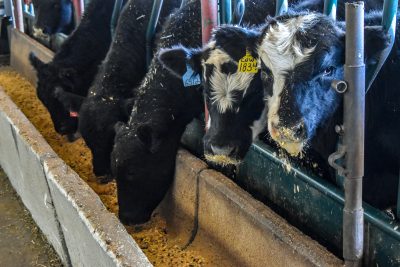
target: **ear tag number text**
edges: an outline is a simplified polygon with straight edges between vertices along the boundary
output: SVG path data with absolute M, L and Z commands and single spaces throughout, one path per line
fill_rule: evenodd
M 251 55 L 249 50 L 246 50 L 246 55 L 242 58 L 239 60 L 238 67 L 238 72 L 251 73 L 257 73 L 258 71 L 258 66 L 257 59 L 256 59 Z
M 184 86 L 184 87 L 188 87 L 198 85 L 202 84 L 201 83 L 201 79 L 199 74 L 196 74 L 189 64 L 186 64 L 186 72 L 183 76 L 182 78 Z

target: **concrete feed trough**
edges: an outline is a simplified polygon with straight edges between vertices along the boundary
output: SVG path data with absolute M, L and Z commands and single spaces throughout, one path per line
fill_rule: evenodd
M 107 211 L 100 199 L 76 173 L 59 158 L 39 133 L 3 91 L 0 89 L 0 164 L 8 175 L 13 185 L 36 222 L 67 266 L 152 266 L 149 261 L 133 239 L 114 215 Z M 194 247 L 205 254 L 213 266 L 341 266 L 342 262 L 317 243 L 304 235 L 236 185 L 224 176 L 208 168 L 206 164 L 186 151 L 180 150 L 177 158 L 176 177 L 172 187 L 158 210 L 167 219 L 168 231 L 176 234 L 182 246 Z M 15 30 L 12 33 L 12 48 L 11 65 L 31 82 L 35 82 L 35 75 L 27 60 L 30 51 L 34 51 L 43 61 L 51 60 L 52 53 L 25 35 Z

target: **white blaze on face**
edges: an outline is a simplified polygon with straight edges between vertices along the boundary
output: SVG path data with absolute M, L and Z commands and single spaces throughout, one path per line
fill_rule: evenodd
M 227 110 L 232 109 L 235 100 L 234 97 L 234 92 L 240 92 L 244 95 L 252 80 L 254 76 L 254 73 L 249 73 L 237 72 L 230 74 L 223 73 L 221 69 L 222 65 L 229 62 L 238 66 L 238 62 L 234 61 L 229 55 L 220 49 L 215 49 L 210 52 L 209 58 L 205 61 L 203 61 L 203 68 L 205 71 L 206 65 L 213 65 L 214 69 L 210 77 L 206 77 L 204 72 L 203 76 L 206 82 L 209 78 L 210 86 L 211 98 L 212 104 L 216 104 L 220 113 L 225 113 Z
M 273 139 L 279 142 L 278 137 L 274 131 L 271 132 L 272 124 L 278 125 L 280 119 L 278 113 L 279 107 L 280 109 L 281 94 L 285 86 L 285 73 L 294 69 L 299 64 L 305 61 L 310 55 L 314 51 L 315 47 L 309 48 L 303 48 L 297 39 L 296 34 L 300 32 L 305 32 L 316 23 L 318 18 L 316 14 L 309 14 L 307 15 L 290 18 L 286 20 L 269 26 L 258 49 L 259 54 L 264 64 L 271 70 L 273 77 L 273 85 L 272 96 L 267 99 L 268 109 L 268 129 Z

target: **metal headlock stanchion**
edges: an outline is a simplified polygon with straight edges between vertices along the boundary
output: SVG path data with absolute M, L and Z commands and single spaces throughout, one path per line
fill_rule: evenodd
M 336 20 L 337 6 L 337 0 L 324 0 L 324 8 L 323 13 L 326 15 L 330 17 L 334 20 Z
M 163 3 L 163 0 L 154 0 L 151 14 L 149 22 L 146 33 L 146 57 L 147 67 L 149 66 L 152 59 L 152 45 L 156 29 Z
M 212 29 L 218 25 L 218 0 L 201 0 L 201 15 L 202 37 L 202 43 L 203 45 L 207 44 L 211 36 Z M 205 117 L 205 125 L 207 125 L 209 117 L 209 114 L 208 109 L 206 103 L 204 103 Z
M 122 0 L 116 0 L 114 5 L 113 12 L 111 20 L 111 36 L 114 37 L 115 32 L 115 28 L 116 28 L 121 11 L 122 10 L 124 1 Z
M 233 0 L 232 3 L 232 10 L 233 8 L 232 17 L 232 24 L 236 24 L 240 25 L 242 21 L 243 16 L 245 11 L 245 1 L 243 0 Z
M 279 16 L 287 12 L 288 8 L 288 1 L 286 0 L 276 0 L 276 10 L 275 15 L 278 16 Z
M 220 0 L 220 15 L 221 13 L 220 20 L 221 24 L 231 24 L 232 22 L 232 0 Z
M 78 25 L 81 19 L 82 15 L 84 11 L 84 1 L 82 0 L 74 0 L 72 1 L 74 9 L 74 13 L 75 17 L 74 16 L 75 21 L 75 25 Z
M 365 112 L 365 75 L 364 52 L 364 2 L 345 3 L 346 33 L 345 58 L 344 77 L 348 87 L 344 94 L 344 139 L 346 169 L 345 174 L 345 204 L 343 212 L 343 255 L 346 267 L 353 266 L 360 266 L 363 253 L 364 229 L 364 221 L 362 203 L 362 182 L 364 174 L 364 146 Z
M 15 5 L 16 3 L 15 9 L 16 9 L 14 13 L 16 17 L 15 16 L 16 24 L 15 22 L 16 27 L 19 31 L 24 32 L 24 26 L 23 15 L 22 0 L 15 0 Z
M 398 0 L 385 0 L 383 6 L 382 22 L 381 24 L 384 30 L 389 34 L 390 38 L 390 44 L 387 48 L 380 52 L 377 58 L 377 63 L 374 65 L 368 67 L 366 75 L 367 92 L 375 79 L 390 53 L 394 43 L 395 38 L 396 24 L 396 19 L 398 3 Z

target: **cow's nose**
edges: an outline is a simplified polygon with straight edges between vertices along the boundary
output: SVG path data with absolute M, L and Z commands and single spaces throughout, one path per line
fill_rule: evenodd
M 300 123 L 291 129 L 293 129 L 293 134 L 296 139 L 304 139 L 305 137 L 306 132 L 306 128 L 304 122 L 302 122 Z
M 234 147 L 232 146 L 222 146 L 222 147 L 214 145 L 211 145 L 211 149 L 214 155 L 222 155 L 229 156 L 234 151 Z

